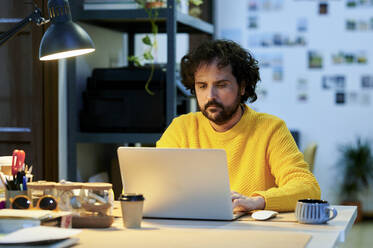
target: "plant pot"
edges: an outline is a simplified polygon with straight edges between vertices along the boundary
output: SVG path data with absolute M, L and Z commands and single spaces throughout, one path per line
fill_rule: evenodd
M 165 7 L 165 2 L 161 1 L 157 1 L 159 2 L 147 2 L 145 5 L 146 8 L 161 8 Z
M 347 206 L 357 206 L 357 215 L 356 219 L 354 223 L 357 223 L 361 221 L 363 217 L 362 210 L 362 203 L 359 201 L 342 201 L 341 204 Z

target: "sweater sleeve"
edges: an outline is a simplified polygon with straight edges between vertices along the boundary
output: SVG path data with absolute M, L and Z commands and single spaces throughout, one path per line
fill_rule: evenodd
M 316 179 L 312 173 L 310 172 L 308 164 L 304 161 L 303 155 L 299 150 L 290 132 L 283 121 L 279 120 L 270 131 L 266 155 L 266 159 L 269 164 L 270 170 L 275 179 L 276 186 L 264 191 L 255 191 L 252 195 L 260 195 L 264 197 L 266 204 L 265 209 L 270 209 L 280 211 L 293 211 L 298 200 L 306 198 L 320 199 L 320 188 Z

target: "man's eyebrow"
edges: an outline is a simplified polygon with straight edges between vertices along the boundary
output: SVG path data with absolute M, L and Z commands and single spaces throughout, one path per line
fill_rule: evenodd
M 212 83 L 217 84 L 225 82 L 230 82 L 230 80 L 228 79 L 223 79 L 215 81 Z M 206 82 L 204 81 L 196 81 L 195 84 L 206 84 Z
M 226 79 L 222 79 L 220 80 L 214 81 L 214 85 L 215 84 L 226 82 L 230 82 L 230 80 Z

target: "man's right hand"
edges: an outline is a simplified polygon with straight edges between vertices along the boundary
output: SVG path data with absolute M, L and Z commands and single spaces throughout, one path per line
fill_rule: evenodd
M 233 212 L 238 212 L 255 210 L 264 209 L 265 207 L 265 201 L 263 197 L 261 196 L 257 196 L 249 197 L 239 194 L 238 192 L 232 191 L 231 194 L 232 202 Z

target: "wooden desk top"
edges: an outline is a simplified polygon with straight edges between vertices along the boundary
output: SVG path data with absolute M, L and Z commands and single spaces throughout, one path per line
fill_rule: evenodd
M 338 216 L 327 224 L 321 225 L 312 225 L 300 224 L 291 219 L 291 213 L 287 213 L 290 221 L 277 221 L 274 219 L 271 221 L 254 221 L 247 219 L 229 222 L 223 221 L 168 220 L 156 219 L 144 219 L 142 225 L 142 229 L 123 229 L 122 218 L 117 218 L 111 228 L 105 229 L 84 229 L 82 233 L 78 236 L 80 240 L 78 247 L 188 247 L 232 247 L 236 248 L 243 247 L 284 247 L 289 248 L 306 247 L 310 248 L 317 247 L 334 247 L 340 242 L 344 242 L 347 234 L 351 228 L 356 217 L 356 207 L 348 206 L 335 206 L 338 211 Z

